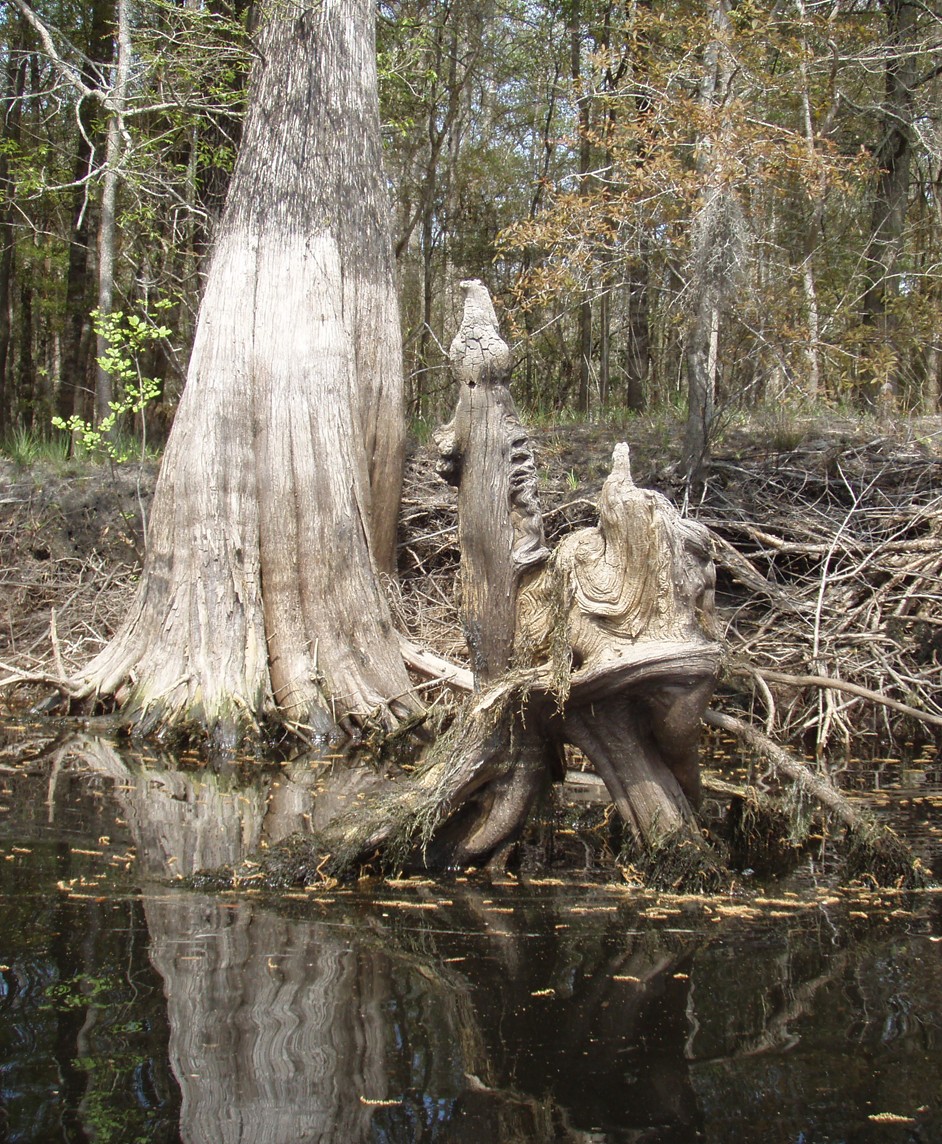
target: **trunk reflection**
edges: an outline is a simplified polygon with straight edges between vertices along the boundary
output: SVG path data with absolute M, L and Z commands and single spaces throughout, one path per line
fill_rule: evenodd
M 446 898 L 427 888 L 425 901 L 392 897 L 384 903 L 351 893 L 346 910 L 333 901 L 328 918 L 312 920 L 316 902 L 283 903 L 170 891 L 145 898 L 152 962 L 164 981 L 170 1032 L 169 1057 L 182 1094 L 181 1133 L 187 1142 L 416 1141 L 585 1140 L 585 1130 L 604 1133 L 602 1139 L 676 1141 L 695 1139 L 699 1116 L 684 1054 L 690 938 L 624 936 L 611 913 L 582 918 L 570 942 L 565 935 L 573 919 L 567 900 L 522 901 L 511 891 L 485 892 L 449 887 Z M 148 874 L 171 878 L 238 861 L 258 846 L 309 826 L 369 781 L 369 773 L 344 769 L 334 783 L 330 766 L 279 771 L 246 788 L 206 771 L 182 772 L 159 760 L 145 766 L 128 765 L 111 743 L 88 737 L 71 745 L 96 771 L 110 776 Z

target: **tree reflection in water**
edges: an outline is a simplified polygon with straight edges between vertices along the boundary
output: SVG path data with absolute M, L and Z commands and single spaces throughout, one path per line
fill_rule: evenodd
M 697 1106 L 685 1059 L 690 936 L 623 933 L 610 906 L 576 916 L 571 897 L 448 887 L 446 899 L 430 885 L 423 901 L 382 890 L 383 900 L 357 893 L 334 895 L 329 907 L 314 900 L 267 902 L 243 895 L 203 895 L 172 889 L 144 896 L 151 960 L 165 984 L 170 1032 L 169 1057 L 181 1090 L 181 1136 L 190 1143 L 298 1144 L 302 1142 L 511 1141 L 693 1141 L 699 1137 Z M 69 744 L 96 772 L 110 776 L 147 874 L 164 879 L 239 861 L 262 841 L 275 841 L 317 819 L 325 801 L 356 795 L 347 769 L 342 793 L 331 788 L 328 769 L 269 775 L 247 789 L 206 771 L 184 772 L 160 760 L 129 764 L 107 740 L 87 737 Z
M 166 882 L 201 867 L 238 864 L 245 853 L 316 821 L 371 775 L 343 768 L 335 791 L 331 767 L 306 764 L 254 775 L 252 784 L 151 756 L 123 756 L 108 742 L 87 737 L 58 744 L 7 773 L 2 836 L 38 842 L 10 847 L 0 868 L 0 902 L 15 904 L 0 992 L 0 1093 L 12 1122 L 68 1125 L 71 1139 L 303 1144 L 308 1141 L 455 1144 L 558 1141 L 562 1144 L 753 1144 L 757 1140 L 837 1139 L 889 1144 L 886 1114 L 915 1140 L 942 1140 L 938 1079 L 942 1073 L 942 980 L 936 944 L 942 937 L 937 895 L 846 897 L 829 891 L 679 903 L 570 884 L 390 883 L 271 896 L 193 893 Z M 127 894 L 128 831 L 140 854 L 132 876 L 144 878 L 144 891 Z M 129 1077 L 138 1058 L 147 1082 L 144 1105 Z M 16 879 L 36 875 L 36 885 L 14 894 Z M 47 980 L 57 990 L 55 1006 L 42 1003 Z M 144 1128 L 103 1135 L 104 1123 Z M 14 1132 L 10 1140 L 53 1139 Z

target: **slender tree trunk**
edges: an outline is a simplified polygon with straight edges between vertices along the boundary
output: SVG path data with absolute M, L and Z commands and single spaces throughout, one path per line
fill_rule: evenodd
M 591 111 L 590 97 L 583 88 L 581 41 L 582 35 L 582 21 L 581 0 L 573 0 L 570 18 L 571 62 L 571 76 L 575 90 L 578 113 L 579 139 L 579 165 L 580 187 L 586 190 L 591 158 L 591 144 L 589 136 Z M 578 387 L 576 405 L 577 411 L 583 415 L 588 414 L 590 403 L 592 346 L 592 308 L 591 299 L 586 291 L 578 307 Z
M 623 361 L 626 379 L 625 402 L 628 409 L 637 412 L 643 411 L 647 403 L 649 382 L 651 374 L 650 286 L 651 241 L 648 226 L 640 226 L 637 235 L 637 250 L 631 262 L 625 283 L 626 321 Z M 641 170 L 652 158 L 650 144 L 644 140 L 644 126 L 652 110 L 647 60 L 650 53 L 626 46 L 623 62 L 610 83 L 614 92 L 626 71 L 636 93 L 633 102 L 633 118 L 639 129 L 639 140 L 634 149 L 634 164 Z M 646 43 L 648 37 L 631 24 L 628 44 Z M 650 8 L 650 0 L 642 0 L 639 11 Z M 611 113 L 613 124 L 617 113 L 614 108 Z
M 7 147 L 1 147 L 0 152 L 0 434 L 10 428 L 12 403 L 9 368 L 12 326 L 11 322 L 15 256 L 14 197 L 14 184 L 10 176 Z M 4 70 L 4 96 L 11 101 L 3 122 L 2 139 L 15 145 L 19 137 L 19 122 L 22 104 L 20 98 L 23 94 L 25 82 L 25 65 L 8 57 Z
M 16 365 L 16 387 L 18 414 L 18 420 L 29 430 L 36 428 L 37 399 L 36 384 L 36 374 L 33 351 L 34 332 L 33 313 L 33 287 L 31 282 L 25 275 L 19 286 L 18 325 L 18 359 Z
M 694 302 L 687 333 L 686 357 L 688 389 L 688 415 L 685 438 L 684 456 L 688 488 L 700 485 L 705 477 L 709 461 L 710 437 L 715 407 L 721 319 L 721 297 L 728 284 L 726 280 L 733 252 L 720 246 L 730 243 L 728 228 L 719 221 L 724 214 L 729 216 L 731 189 L 725 184 L 721 161 L 722 129 L 715 127 L 700 140 L 697 167 L 703 178 L 705 187 L 692 235 L 691 283 Z M 727 96 L 734 69 L 724 42 L 729 30 L 729 0 L 710 0 L 710 15 L 714 36 L 704 51 L 704 64 L 699 99 L 705 111 L 712 112 Z
M 612 292 L 607 286 L 602 292 L 599 299 L 599 400 L 603 416 L 608 407 L 610 392 L 610 358 L 611 300 Z
M 65 420 L 81 410 L 81 400 L 79 396 L 83 389 L 87 371 L 91 338 L 89 315 L 89 260 L 88 177 L 91 171 L 92 152 L 88 142 L 88 133 L 92 130 L 90 121 L 77 139 L 73 175 L 77 185 L 73 195 L 71 228 L 66 278 L 64 343 L 61 376 L 56 399 L 56 412 Z
M 642 412 L 647 402 L 647 392 L 651 363 L 649 312 L 648 266 L 642 254 L 642 259 L 633 267 L 630 279 L 626 285 L 628 313 L 625 358 L 627 381 L 626 404 L 629 410 Z M 644 252 L 647 247 L 646 241 L 643 245 Z
M 598 318 L 599 332 L 599 400 L 603 418 L 608 409 L 611 396 L 611 328 L 614 293 L 611 269 L 618 226 L 615 218 L 608 218 L 613 238 L 608 242 L 601 254 L 601 287 Z M 612 178 L 615 167 L 615 158 L 612 147 L 617 121 L 616 104 L 609 99 L 604 109 L 603 118 L 605 133 L 605 167 L 608 179 Z M 613 3 L 609 1 L 603 13 L 601 33 L 598 40 L 600 51 L 608 54 L 611 44 Z M 607 93 L 614 93 L 628 60 L 624 59 L 617 70 L 613 70 L 610 60 L 606 67 L 604 88 Z
M 425 160 L 414 209 L 408 210 L 396 242 L 396 257 L 402 256 L 416 227 L 420 225 L 422 268 L 421 326 L 418 332 L 415 371 L 417 379 L 409 401 L 418 410 L 427 410 L 433 401 L 440 356 L 437 352 L 435 325 L 442 312 L 439 283 L 450 280 L 447 267 L 443 268 L 441 254 L 447 252 L 455 216 L 453 211 L 454 171 L 461 150 L 462 104 L 484 44 L 479 23 L 474 20 L 475 8 L 446 5 L 434 29 L 433 69 L 437 78 L 427 109 Z
M 584 297 L 578 308 L 579 352 L 579 363 L 577 405 L 577 411 L 583 415 L 588 415 L 590 407 L 591 383 L 592 339 L 592 304 L 588 297 Z
M 815 254 L 823 216 L 824 204 L 824 188 L 819 181 L 819 185 L 812 193 L 812 210 L 805 237 L 802 282 L 806 305 L 808 322 L 806 353 L 807 368 L 806 387 L 808 396 L 813 399 L 818 397 L 821 386 L 820 353 L 820 318 L 815 269 Z M 810 54 L 806 38 L 802 33 L 801 42 L 802 59 L 799 71 L 802 82 L 801 97 L 802 115 L 806 152 L 813 171 L 817 161 L 816 130 L 811 102 L 811 90 L 807 64 L 807 59 Z M 805 18 L 805 6 L 803 0 L 799 0 L 799 13 Z
M 698 302 L 688 333 L 686 356 L 689 404 L 685 438 L 685 456 L 688 486 L 700 485 L 705 477 L 710 453 L 710 435 L 715 409 L 717 361 L 720 321 L 719 307 L 714 297 L 706 295 Z
M 902 253 L 909 194 L 917 57 L 914 44 L 918 8 L 906 0 L 885 0 L 887 27 L 884 106 L 880 140 L 875 152 L 877 172 L 872 211 L 870 239 L 866 254 L 866 288 L 862 303 L 862 322 L 873 331 L 878 359 L 885 360 L 884 348 L 896 349 L 891 369 L 878 374 L 871 369 L 864 371 L 861 396 L 872 404 L 884 386 L 888 396 L 897 396 L 901 373 L 900 348 L 893 345 L 895 323 L 891 304 L 900 291 L 899 261 Z
M 0 225 L 0 434 L 5 433 L 11 426 L 10 395 L 8 381 L 8 364 L 11 334 L 10 310 L 14 244 L 11 227 L 5 219 Z M 0 160 L 0 178 L 2 178 L 2 160 Z
M 812 400 L 820 395 L 823 384 L 821 357 L 821 318 L 816 267 L 818 245 L 821 239 L 828 188 L 827 176 L 823 168 L 818 141 L 830 134 L 841 106 L 842 96 L 836 84 L 836 67 L 832 66 L 829 83 L 827 111 L 815 114 L 814 103 L 821 104 L 820 92 L 814 98 L 809 68 L 813 55 L 804 26 L 800 35 L 801 58 L 800 67 L 802 124 L 810 172 L 816 175 L 808 190 L 811 209 L 805 236 L 802 284 L 806 302 L 808 322 L 806 357 L 807 365 L 806 389 Z M 828 18 L 830 30 L 839 17 L 840 8 L 835 4 Z M 804 0 L 798 0 L 798 10 L 803 22 L 807 21 L 807 10 Z
M 561 73 L 561 66 L 558 58 L 554 63 L 553 75 L 547 82 L 548 97 L 539 140 L 540 150 L 540 162 L 533 165 L 539 169 L 539 177 L 535 180 L 529 208 L 529 220 L 535 220 L 543 205 L 550 167 L 556 144 L 552 131 L 556 109 L 556 99 Z M 532 341 L 536 326 L 533 311 L 526 307 L 523 314 L 526 337 L 525 377 L 521 388 L 523 400 L 528 403 L 533 403 L 537 396 L 538 386 L 535 380 L 534 357 L 532 350 Z M 521 270 L 524 277 L 530 272 L 536 252 L 528 245 L 523 252 Z
M 57 414 L 67 421 L 74 413 L 91 417 L 93 403 L 86 392 L 93 349 L 93 341 L 89 312 L 93 308 L 89 242 L 91 219 L 91 176 L 94 162 L 93 147 L 98 142 L 95 122 L 97 106 L 91 99 L 83 99 L 79 105 L 76 116 L 79 128 L 72 167 L 74 187 L 71 197 L 71 222 L 65 292 L 65 315 L 62 364 L 55 404 Z M 114 38 L 109 32 L 115 9 L 111 0 L 98 0 L 92 5 L 87 49 L 89 60 L 82 69 L 81 77 L 86 86 L 93 87 L 100 81 L 99 70 L 89 61 L 98 60 L 105 69 L 114 58 Z
M 401 349 L 381 152 L 370 0 L 325 0 L 312 8 L 276 8 L 259 36 L 249 112 L 200 312 L 185 390 L 173 426 L 152 508 L 144 573 L 131 613 L 111 643 L 80 677 L 78 695 L 116 694 L 138 730 L 194 723 L 227 742 L 268 715 L 307 734 L 372 719 L 388 726 L 416 708 L 379 578 L 393 570 L 404 444 Z
M 123 114 L 127 96 L 131 51 L 128 0 L 117 0 L 115 13 L 117 42 L 115 78 L 111 93 L 111 113 L 107 130 L 105 168 L 103 177 L 98 238 L 98 310 L 103 315 L 110 314 L 114 308 L 115 262 L 117 231 L 117 195 L 125 131 Z M 96 371 L 95 400 L 95 419 L 98 423 L 108 416 L 113 395 L 112 376 L 98 364 Z M 108 343 L 100 333 L 97 338 L 97 356 L 100 360 L 108 350 Z
M 434 280 L 434 261 L 433 257 L 434 237 L 434 184 L 429 190 L 429 199 L 422 222 L 422 324 L 419 336 L 417 389 L 419 411 L 424 413 L 430 394 L 431 358 Z

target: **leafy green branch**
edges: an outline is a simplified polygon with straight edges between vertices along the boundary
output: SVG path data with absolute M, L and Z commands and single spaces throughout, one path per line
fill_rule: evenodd
M 107 348 L 97 360 L 100 367 L 113 378 L 115 398 L 109 404 L 109 414 L 96 423 L 74 414 L 67 419 L 58 416 L 51 419 L 54 427 L 69 433 L 84 453 L 120 463 L 126 462 L 131 457 L 132 447 L 118 432 L 122 419 L 128 416 L 139 416 L 141 427 L 140 456 L 142 461 L 146 454 L 146 409 L 160 397 L 161 381 L 144 374 L 141 362 L 143 354 L 150 345 L 170 337 L 172 332 L 168 327 L 158 324 L 149 315 L 127 314 L 119 310 L 105 314 L 95 309 L 91 314 L 96 334 L 103 338 Z M 168 299 L 155 303 L 155 310 L 165 310 L 173 304 Z

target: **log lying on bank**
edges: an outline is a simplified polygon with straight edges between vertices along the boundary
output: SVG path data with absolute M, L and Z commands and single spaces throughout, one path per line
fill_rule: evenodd
M 438 744 L 419 774 L 389 785 L 331 826 L 320 840 L 336 871 L 381 853 L 431 866 L 504 863 L 534 804 L 561 773 L 565 744 L 578 746 L 602 776 L 630 838 L 626 860 L 651 872 L 665 885 L 710 885 L 720 877 L 716 857 L 705 845 L 693 814 L 700 797 L 698 747 L 700 720 L 715 686 L 722 649 L 712 636 L 714 573 L 707 530 L 683 518 L 664 496 L 634 486 L 627 444 L 619 445 L 598 503 L 598 525 L 571 534 L 551 553 L 544 540 L 532 451 L 509 391 L 510 351 L 500 337 L 490 297 L 480 281 L 466 282 L 463 321 L 451 349 L 451 364 L 459 392 L 455 418 L 436 434 L 442 476 L 458 487 L 462 625 L 470 654 L 475 692 L 454 734 Z

